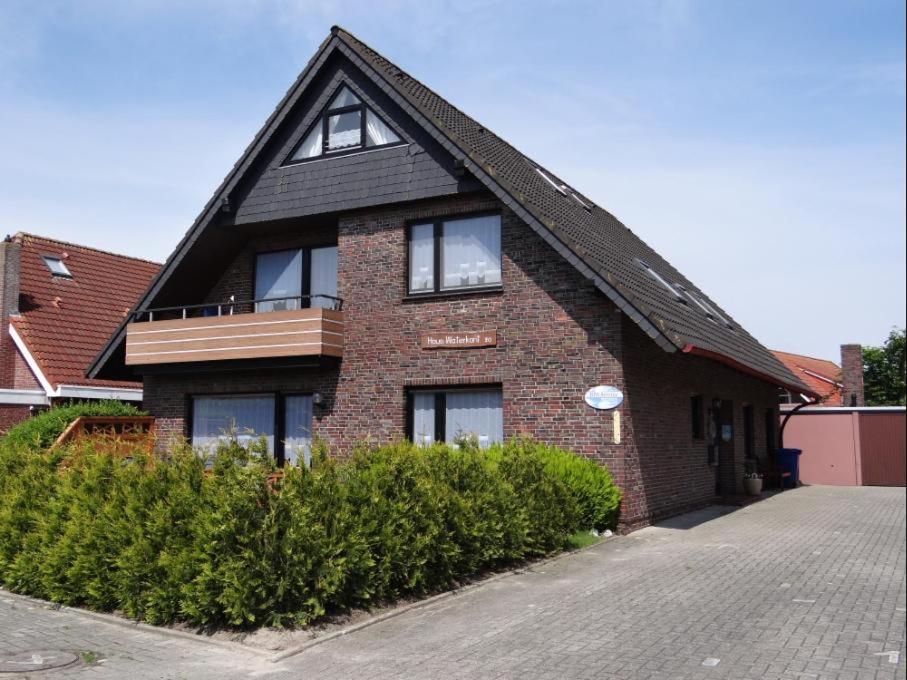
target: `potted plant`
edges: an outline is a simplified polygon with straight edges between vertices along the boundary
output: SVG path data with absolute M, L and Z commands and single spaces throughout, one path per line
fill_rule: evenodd
M 743 479 L 743 483 L 744 489 L 747 495 L 758 496 L 762 493 L 763 480 L 761 472 L 759 470 L 758 459 L 753 458 L 746 461 L 746 470 Z

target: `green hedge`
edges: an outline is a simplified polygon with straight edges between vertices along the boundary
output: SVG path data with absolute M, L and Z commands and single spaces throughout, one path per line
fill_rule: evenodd
M 18 424 L 10 429 L 0 442 L 4 445 L 18 448 L 45 449 L 53 443 L 73 420 L 81 416 L 141 416 L 147 414 L 131 404 L 113 400 L 105 401 L 86 402 L 54 407 Z
M 338 463 L 316 450 L 314 468 L 290 468 L 275 490 L 267 484 L 274 463 L 259 447 L 224 446 L 217 452 L 210 475 L 199 457 L 189 448 L 172 451 L 167 460 L 147 461 L 139 455 L 129 464 L 101 452 L 81 451 L 73 468 L 60 472 L 49 454 L 23 455 L 14 447 L 0 444 L 0 582 L 12 590 L 66 604 L 115 611 L 154 623 L 181 621 L 208 627 L 305 624 L 329 611 L 441 590 L 478 573 L 565 548 L 571 532 L 589 527 L 589 516 L 608 517 L 606 510 L 590 513 L 583 501 L 599 497 L 590 490 L 594 474 L 576 474 L 565 453 L 523 439 L 486 451 L 470 446 L 435 445 L 424 450 L 407 443 L 359 450 L 349 462 Z M 611 491 L 606 506 L 619 497 Z

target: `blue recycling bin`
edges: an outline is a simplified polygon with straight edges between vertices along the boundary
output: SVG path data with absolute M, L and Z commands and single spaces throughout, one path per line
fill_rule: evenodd
M 795 488 L 799 483 L 799 457 L 802 453 L 802 449 L 790 448 L 782 448 L 778 450 L 780 467 L 783 473 L 790 472 L 790 476 L 783 478 L 784 488 Z

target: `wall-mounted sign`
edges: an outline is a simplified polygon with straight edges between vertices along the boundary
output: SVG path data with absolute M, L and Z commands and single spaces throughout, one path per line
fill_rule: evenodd
M 496 331 L 483 331 L 479 332 L 427 332 L 421 334 L 420 341 L 422 349 L 462 349 L 488 347 L 494 347 L 497 343 Z
M 612 386 L 600 385 L 589 389 L 585 394 L 584 398 L 586 403 L 593 408 L 600 410 L 609 410 L 618 407 L 623 401 L 623 395 L 620 390 Z

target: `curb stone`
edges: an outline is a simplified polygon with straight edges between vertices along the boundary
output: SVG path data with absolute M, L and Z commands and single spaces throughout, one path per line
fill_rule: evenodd
M 201 634 L 148 624 L 114 615 L 61 604 L 11 592 L 0 588 L 0 597 L 24 604 L 49 610 L 66 612 L 123 628 L 162 635 L 205 644 L 240 653 L 250 653 L 274 664 L 297 655 L 323 643 L 342 637 L 417 609 L 423 608 L 445 599 L 466 594 L 481 587 L 516 575 L 525 574 L 568 557 L 583 553 L 607 543 L 614 543 L 627 537 L 616 534 L 584 547 L 566 551 L 504 571 L 496 573 L 473 583 L 397 607 L 354 624 L 308 640 L 293 647 L 275 653 L 238 642 L 207 637 Z

